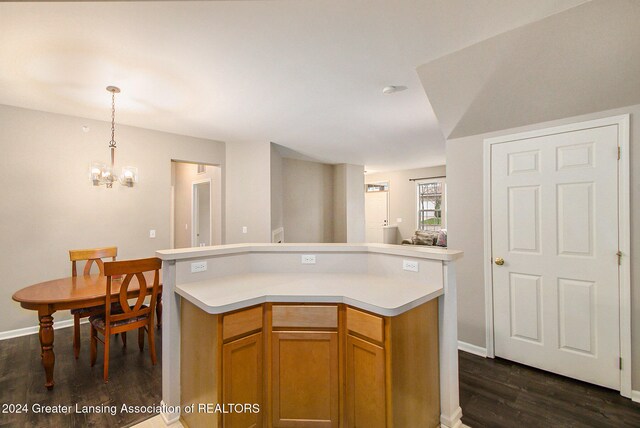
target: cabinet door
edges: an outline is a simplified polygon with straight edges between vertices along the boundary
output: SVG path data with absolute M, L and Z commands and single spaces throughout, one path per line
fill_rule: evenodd
M 386 427 L 385 394 L 385 358 L 383 348 L 348 334 L 347 339 L 347 353 L 346 376 L 347 389 L 346 394 L 346 406 L 345 410 L 348 428 L 382 428 Z
M 272 332 L 272 359 L 273 424 L 274 428 L 285 427 L 339 427 L 339 388 L 338 365 L 338 347 L 337 332 L 326 332 L 309 331 L 305 332 Z
M 223 404 L 257 404 L 261 407 L 258 412 L 251 412 L 259 409 L 250 409 L 253 411 L 227 413 L 223 414 L 223 427 L 228 428 L 239 428 L 262 427 L 262 406 L 263 376 L 262 364 L 263 356 L 263 348 L 262 333 L 258 333 L 228 343 L 223 345 L 223 358 L 222 362 L 223 368 Z

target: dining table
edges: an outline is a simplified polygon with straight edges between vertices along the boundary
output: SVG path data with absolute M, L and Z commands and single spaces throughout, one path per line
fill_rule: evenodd
M 21 289 L 13 294 L 12 299 L 26 309 L 37 311 L 39 322 L 39 337 L 41 349 L 41 359 L 45 374 L 45 387 L 51 390 L 54 386 L 54 367 L 55 363 L 54 344 L 54 320 L 53 315 L 56 311 L 97 306 L 105 304 L 107 277 L 95 274 L 91 275 L 74 276 L 37 283 Z M 111 296 L 112 303 L 118 301 L 122 278 L 112 277 Z M 151 295 L 155 271 L 144 272 L 149 295 Z M 128 296 L 136 297 L 139 290 L 138 280 L 132 280 L 128 288 Z M 156 310 L 159 327 L 161 324 L 162 304 L 160 294 L 162 289 L 160 285 Z

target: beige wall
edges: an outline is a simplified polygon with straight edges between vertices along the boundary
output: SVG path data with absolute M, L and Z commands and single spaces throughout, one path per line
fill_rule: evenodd
M 433 167 L 376 173 L 365 175 L 365 183 L 371 183 L 385 181 L 389 181 L 389 224 L 398 226 L 398 245 L 404 239 L 409 239 L 417 228 L 417 201 L 416 186 L 415 182 L 409 180 L 415 178 L 427 178 L 447 175 L 445 165 Z M 402 222 L 397 221 L 398 218 L 402 218 Z
M 334 165 L 334 232 L 333 236 L 334 242 L 341 243 L 339 242 L 360 243 L 365 242 L 364 179 L 364 167 L 359 165 L 343 164 Z
M 483 254 L 484 249 L 483 228 L 483 142 L 485 138 L 552 126 L 627 113 L 631 113 L 631 153 L 626 153 L 622 156 L 630 156 L 631 174 L 631 257 L 632 331 L 633 389 L 640 390 L 640 179 L 638 172 L 640 165 L 640 105 L 507 130 L 457 139 L 449 140 L 447 145 L 448 239 L 450 248 L 465 251 L 464 257 L 458 264 L 457 274 L 458 294 L 458 314 L 459 340 L 485 348 L 485 318 L 483 277 L 484 273 Z
M 242 143 L 226 143 L 226 150 L 225 198 L 226 214 L 225 219 L 226 229 L 225 243 L 229 244 L 238 243 L 258 243 L 271 242 L 271 169 L 270 165 L 271 157 L 271 142 L 244 142 Z M 242 233 L 242 226 L 247 226 L 247 233 Z
M 71 275 L 68 249 L 116 245 L 121 259 L 153 256 L 156 250 L 169 248 L 171 224 L 170 204 L 171 192 L 171 159 L 224 165 L 225 143 L 118 125 L 116 129 L 117 150 L 116 161 L 118 165 L 136 165 L 139 169 L 140 182 L 134 188 L 126 188 L 117 184 L 111 189 L 93 186 L 88 178 L 88 166 L 92 160 L 107 160 L 109 155 L 107 147 L 110 133 L 110 123 L 0 105 L 0 190 L 0 210 L 2 217 L 0 224 L 0 301 L 4 302 L 0 315 L 0 332 L 37 325 L 36 313 L 22 308 L 10 298 L 15 291 L 30 284 Z M 68 318 L 68 311 L 54 314 L 55 322 Z M 149 239 L 149 229 L 156 229 L 156 239 Z M 83 125 L 89 126 L 89 133 L 82 132 Z
M 283 166 L 283 158 L 277 149 L 275 143 L 270 143 L 270 154 L 271 158 L 270 173 L 271 181 L 270 185 L 271 191 L 271 230 L 273 231 L 283 226 L 283 174 L 282 170 Z
M 211 204 L 212 224 L 212 233 L 213 245 L 218 245 L 222 243 L 222 238 L 221 234 L 222 224 L 221 217 L 222 211 L 221 188 L 221 168 L 217 166 L 206 165 L 204 173 L 197 174 L 197 164 L 178 162 L 174 162 L 174 168 L 175 174 L 173 179 L 174 187 L 174 204 L 175 208 L 174 215 L 174 248 L 180 248 L 191 247 L 192 241 L 192 187 L 194 182 L 204 180 L 211 180 L 211 196 L 214 202 Z
M 333 242 L 333 221 L 334 215 L 333 192 L 334 187 L 333 166 L 328 164 L 283 158 L 282 163 L 283 209 L 283 221 L 285 233 L 285 242 L 292 243 L 318 242 L 325 243 Z

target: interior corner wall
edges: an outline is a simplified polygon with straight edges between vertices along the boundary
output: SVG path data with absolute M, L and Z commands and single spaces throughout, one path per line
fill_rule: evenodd
M 111 124 L 107 122 L 0 105 L 0 142 L 3 153 L 0 157 L 0 210 L 2 217 L 0 224 L 0 271 L 2 275 L 0 298 L 4 305 L 0 315 L 0 331 L 9 331 L 38 325 L 36 312 L 23 309 L 10 298 L 14 292 L 28 285 L 71 275 L 68 249 L 117 246 L 119 259 L 152 257 L 156 250 L 170 248 L 171 220 L 171 160 L 176 159 L 225 166 L 225 143 L 121 125 L 117 125 L 117 142 L 116 165 L 135 165 L 139 171 L 139 181 L 132 189 L 117 184 L 111 189 L 93 186 L 87 175 L 91 161 L 109 159 L 108 142 Z M 54 313 L 55 322 L 70 318 L 67 310 Z M 156 229 L 156 238 L 149 238 L 149 229 Z M 83 126 L 88 126 L 89 132 L 83 132 Z
M 270 165 L 270 174 L 271 180 L 270 184 L 271 192 L 271 232 L 283 226 L 284 222 L 283 217 L 283 159 L 273 143 L 271 143 L 270 154 L 271 158 Z M 285 230 L 285 243 L 287 238 Z
M 333 194 L 334 202 L 333 242 L 337 243 L 347 243 L 347 226 L 346 183 L 346 164 L 334 165 L 334 190 Z
M 211 206 L 212 234 L 212 245 L 220 245 L 222 241 L 221 231 L 222 227 L 221 215 L 222 211 L 221 194 L 221 168 L 216 166 L 205 165 L 205 173 L 197 173 L 197 164 L 181 162 L 173 162 L 174 171 L 174 205 L 175 209 L 174 218 L 174 248 L 186 248 L 192 246 L 192 241 L 193 215 L 192 211 L 193 183 L 197 181 L 211 179 L 211 195 L 213 202 Z
M 225 181 L 226 185 L 225 216 L 226 244 L 243 243 L 271 243 L 271 142 L 234 142 L 226 144 L 226 170 Z M 247 227 L 247 233 L 243 233 L 243 227 Z
M 292 243 L 333 243 L 334 215 L 334 173 L 332 165 L 323 163 L 283 158 L 282 163 L 283 205 L 283 222 L 285 233 L 285 242 Z
M 365 211 L 364 200 L 364 166 L 360 165 L 356 165 L 346 164 L 345 171 L 346 212 L 347 234 L 347 243 L 364 243 L 366 240 Z
M 375 173 L 365 175 L 365 183 L 389 182 L 389 224 L 398 226 L 397 244 L 401 243 L 403 239 L 410 239 L 417 228 L 417 200 L 416 185 L 414 181 L 409 181 L 410 179 L 421 178 L 440 177 L 446 175 L 446 168 L 443 164 L 442 166 L 429 167 L 405 170 Z M 397 219 L 403 219 L 398 223 Z
M 640 391 L 640 172 L 640 105 L 628 107 L 484 134 L 448 140 L 446 149 L 447 165 L 448 242 L 450 248 L 464 251 L 464 256 L 457 264 L 458 308 L 458 340 L 482 347 L 486 347 L 485 337 L 484 248 L 483 224 L 483 139 L 525 131 L 545 128 L 629 113 L 631 117 L 630 140 L 630 153 L 625 155 L 630 157 L 631 262 L 632 362 L 632 389 Z

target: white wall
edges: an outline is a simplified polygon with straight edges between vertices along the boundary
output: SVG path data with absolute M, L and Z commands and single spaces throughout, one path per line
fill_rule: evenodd
M 206 165 L 204 173 L 197 174 L 197 164 L 178 162 L 174 162 L 175 175 L 173 180 L 174 184 L 175 205 L 174 230 L 175 248 L 180 248 L 191 247 L 192 241 L 192 195 L 193 191 L 192 187 L 194 182 L 207 179 L 211 179 L 211 195 L 213 202 L 211 205 L 212 224 L 213 228 L 212 233 L 213 245 L 218 245 L 222 243 L 222 218 L 221 181 L 221 168 L 216 166 Z
M 226 143 L 226 190 L 225 194 L 226 214 L 225 220 L 226 226 L 225 244 L 239 243 L 258 243 L 271 242 L 271 174 L 270 170 L 271 156 L 271 144 L 267 142 L 250 142 L 237 143 Z M 247 233 L 242 233 L 242 226 L 247 226 Z
M 334 187 L 333 166 L 328 164 L 284 158 L 282 164 L 283 202 L 283 221 L 285 232 L 285 241 L 289 243 L 302 243 L 317 242 L 326 243 L 333 242 L 334 203 L 333 199 Z
M 283 175 L 282 177 L 283 160 L 282 156 L 279 152 L 274 143 L 270 143 L 270 177 L 271 181 L 270 185 L 271 193 L 271 230 L 273 231 L 283 226 Z M 285 232 L 285 241 L 286 239 L 286 230 Z
M 22 308 L 10 298 L 15 291 L 30 284 L 71 275 L 68 249 L 117 245 L 120 259 L 152 257 L 156 250 L 169 248 L 171 224 L 170 202 L 171 194 L 171 159 L 177 159 L 224 165 L 225 150 L 224 143 L 119 125 L 116 129 L 117 150 L 116 165 L 136 165 L 139 169 L 139 183 L 131 189 L 115 184 L 113 189 L 92 186 L 87 174 L 91 160 L 108 160 L 108 145 L 111 123 L 0 105 L 0 210 L 2 217 L 0 224 L 0 301 L 4 302 L 0 315 L 0 332 L 37 325 L 37 313 Z M 53 314 L 56 322 L 70 317 L 67 310 Z M 149 229 L 156 229 L 156 239 L 149 239 Z M 90 132 L 82 132 L 83 125 L 89 126 Z
M 623 156 L 631 156 L 631 258 L 632 326 L 633 389 L 640 390 L 640 226 L 640 178 L 637 171 L 640 166 L 640 105 L 634 106 L 501 131 L 451 140 L 447 141 L 448 240 L 449 248 L 464 251 L 465 255 L 458 263 L 457 273 L 458 297 L 458 335 L 460 340 L 485 348 L 485 318 L 483 277 L 484 273 L 483 253 L 484 249 L 483 225 L 483 139 L 534 129 L 541 129 L 553 126 L 627 113 L 631 113 L 631 153 L 624 153 Z
M 369 183 L 389 181 L 389 224 L 398 226 L 398 245 L 404 239 L 410 239 L 417 228 L 417 195 L 416 185 L 414 181 L 409 181 L 410 179 L 435 177 L 447 175 L 445 165 L 433 167 L 375 173 L 365 175 L 365 183 Z M 396 222 L 398 218 L 402 219 L 401 223 Z

